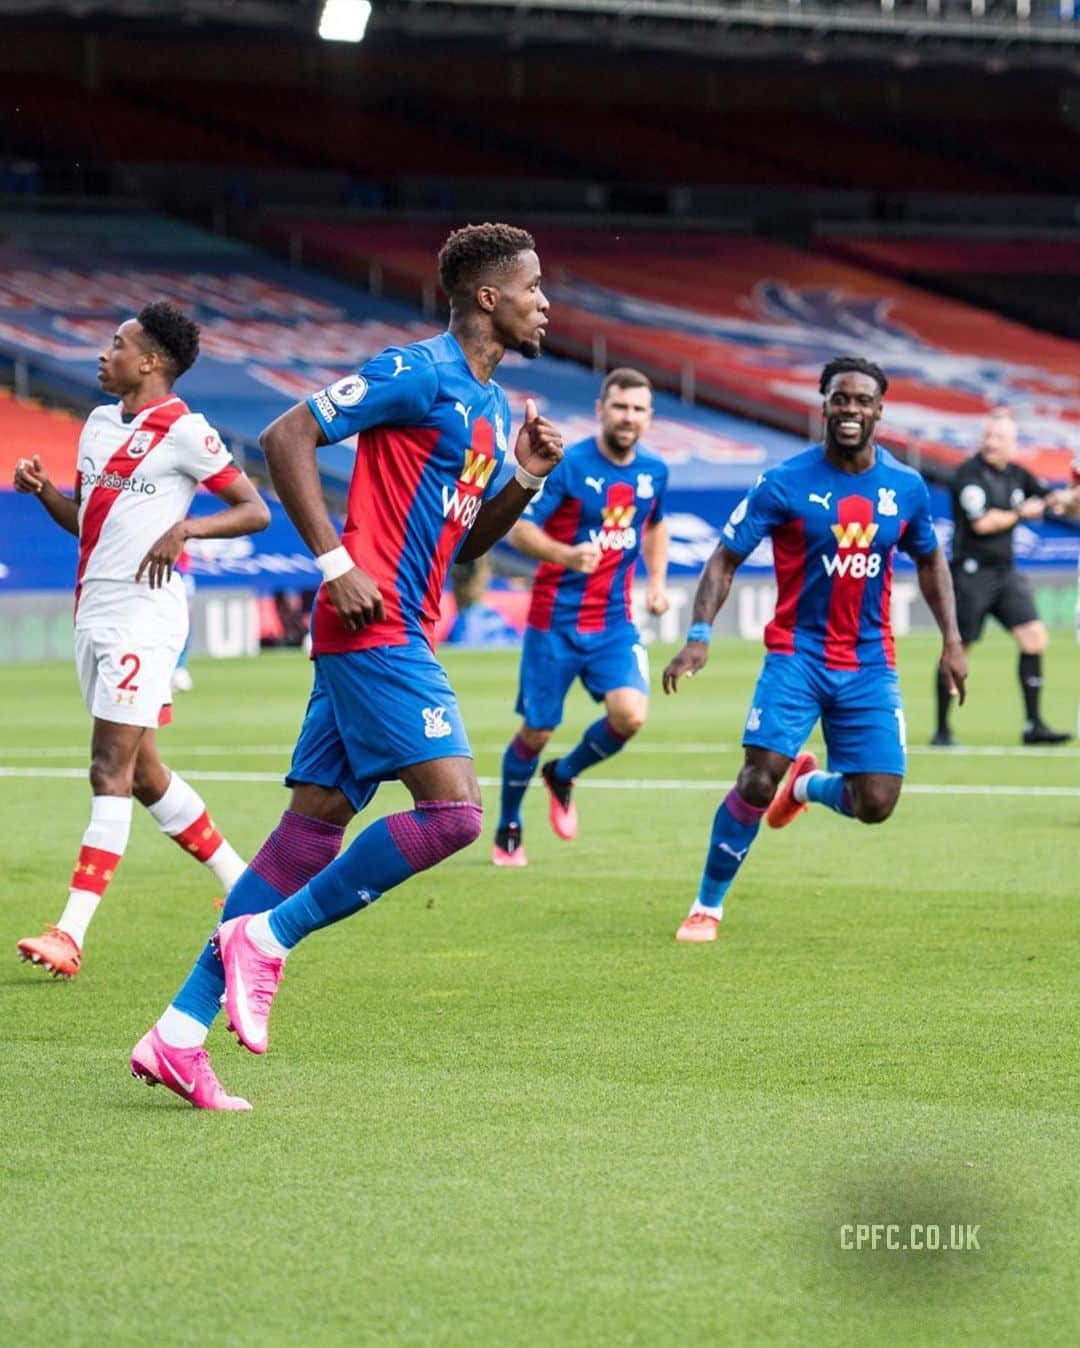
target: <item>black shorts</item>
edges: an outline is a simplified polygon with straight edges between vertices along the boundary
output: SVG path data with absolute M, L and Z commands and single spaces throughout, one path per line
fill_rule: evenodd
M 1007 631 L 1036 620 L 1039 616 L 1031 589 L 1025 577 L 1013 568 L 985 568 L 969 574 L 954 562 L 952 570 L 960 638 L 966 644 L 976 642 L 980 637 L 987 616 L 993 616 Z

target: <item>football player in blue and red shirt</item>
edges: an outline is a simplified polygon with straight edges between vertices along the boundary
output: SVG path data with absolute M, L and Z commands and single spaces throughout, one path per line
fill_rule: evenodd
M 646 720 L 649 693 L 648 658 L 630 611 L 630 591 L 639 555 L 644 555 L 647 575 L 646 605 L 651 613 L 662 614 L 667 608 L 668 529 L 662 514 L 668 473 L 666 464 L 639 444 L 652 415 L 652 385 L 644 373 L 623 367 L 605 377 L 597 405 L 600 433 L 572 446 L 507 537 L 516 548 L 541 562 L 534 579 L 522 654 L 517 710 L 524 722 L 503 756 L 501 810 L 492 859 L 498 866 L 526 866 L 520 807 L 542 750 L 561 721 L 566 694 L 577 677 L 595 701 L 604 701 L 605 715 L 591 724 L 570 754 L 543 764 L 542 775 L 549 797 L 549 818 L 556 835 L 567 841 L 577 835 L 577 813 L 572 797 L 573 780 L 584 770 L 620 751 Z
M 561 457 L 561 438 L 530 401 L 514 446 L 516 473 L 496 495 L 491 492 L 508 447 L 510 408 L 493 375 L 506 349 L 538 357 L 549 308 L 531 235 L 506 225 L 488 223 L 451 233 L 439 256 L 440 278 L 451 304 L 449 331 L 433 339 L 386 350 L 360 369 L 290 409 L 263 433 L 262 442 L 276 491 L 325 576 L 313 616 L 314 683 L 287 780 L 292 804 L 228 897 L 221 927 L 169 1008 L 132 1052 L 131 1071 L 151 1084 L 159 1082 L 202 1109 L 246 1109 L 246 1102 L 223 1092 L 202 1046 L 222 1000 L 240 1042 L 257 1054 L 266 1050 L 268 1014 L 287 953 L 305 936 L 372 904 L 383 893 L 474 841 L 481 832 L 480 792 L 455 693 L 432 651 L 433 632 L 448 566 L 480 556 L 513 524 Z M 320 491 L 316 452 L 319 444 L 359 435 L 344 534 L 339 539 Z M 414 808 L 375 821 L 338 857 L 345 825 L 370 801 L 380 782 L 396 778 L 411 792 Z
M 775 613 L 764 634 L 767 653 L 744 728 L 744 763 L 734 786 L 717 811 L 698 897 L 676 935 L 683 941 L 715 941 L 725 895 L 756 836 L 763 816 L 772 827 L 785 827 L 813 801 L 870 824 L 887 820 L 899 798 L 905 767 L 905 725 L 897 677 L 890 611 L 893 554 L 898 545 L 914 557 L 919 585 L 942 633 L 941 671 L 962 702 L 967 669 L 957 625 L 951 575 L 931 521 L 929 493 L 921 477 L 873 441 L 888 381 L 878 365 L 859 357 L 840 357 L 826 364 L 821 375 L 825 440 L 764 474 L 732 514 L 699 583 L 686 645 L 663 672 L 664 689 L 671 693 L 706 665 L 712 622 L 728 596 L 735 570 L 765 537 L 771 538 L 778 591 Z M 819 771 L 815 755 L 801 750 L 819 717 L 828 751 L 828 772 Z

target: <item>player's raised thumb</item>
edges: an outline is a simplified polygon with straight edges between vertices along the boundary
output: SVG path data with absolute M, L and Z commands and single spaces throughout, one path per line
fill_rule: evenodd
M 536 420 L 538 416 L 538 411 L 536 403 L 534 399 L 528 397 L 525 404 L 525 423 L 528 424 Z

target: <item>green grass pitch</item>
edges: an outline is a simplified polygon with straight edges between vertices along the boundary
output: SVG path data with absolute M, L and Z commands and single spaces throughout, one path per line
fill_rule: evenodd
M 1080 750 L 1018 753 L 1020 709 L 1013 647 L 996 635 L 974 652 L 970 702 L 955 718 L 966 752 L 928 752 L 933 642 L 900 643 L 912 752 L 907 788 L 893 820 L 871 829 L 815 809 L 781 834 L 764 830 L 731 895 L 717 946 L 681 947 L 672 938 L 695 890 L 713 812 L 739 765 L 738 737 L 761 654 L 752 644 L 718 643 L 708 670 L 672 700 L 658 694 L 640 740 L 580 786 L 581 837 L 568 846 L 549 833 L 541 790 L 526 802 L 528 871 L 496 872 L 488 862 L 498 791 L 487 784 L 485 841 L 298 949 L 277 1003 L 267 1058 L 249 1057 L 219 1027 L 209 1045 L 223 1082 L 256 1105 L 251 1115 L 204 1115 L 129 1078 L 126 1053 L 168 1000 L 215 920 L 213 879 L 136 814 L 127 857 L 91 928 L 82 975 L 62 985 L 17 962 L 13 943 L 58 916 L 87 811 L 85 714 L 68 666 L 0 669 L 0 781 L 5 859 L 0 966 L 3 1167 L 0 1332 L 10 1345 L 387 1345 L 1074 1344 L 1077 1324 L 1077 861 L 1080 838 Z M 248 663 L 195 663 L 196 686 L 161 739 L 165 758 L 197 784 L 231 842 L 250 856 L 288 798 L 277 782 L 303 710 L 310 670 L 300 655 L 279 653 Z M 514 655 L 446 654 L 486 781 L 513 727 Z M 978 1250 L 842 1249 L 843 1228 L 875 1225 L 977 1229 Z M 1046 719 L 1075 728 L 1080 652 L 1063 633 L 1047 657 Z M 575 692 L 560 739 L 568 747 L 591 711 Z M 373 811 L 402 808 L 402 788 L 386 786 Z

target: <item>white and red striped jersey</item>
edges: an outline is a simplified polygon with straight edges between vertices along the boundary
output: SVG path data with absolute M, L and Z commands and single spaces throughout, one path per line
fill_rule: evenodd
M 135 575 L 149 548 L 173 525 L 186 517 L 198 484 L 217 492 L 240 475 L 218 434 L 201 414 L 191 412 L 180 398 L 172 394 L 140 410 L 132 419 L 124 421 L 120 403 L 95 408 L 87 419 L 79 440 L 77 478 L 79 497 L 79 557 L 75 600 L 81 619 L 89 585 L 96 590 L 95 601 L 106 599 L 106 590 L 117 598 L 116 585 L 149 591 L 145 576 L 136 588 Z M 181 584 L 174 572 L 173 583 Z

